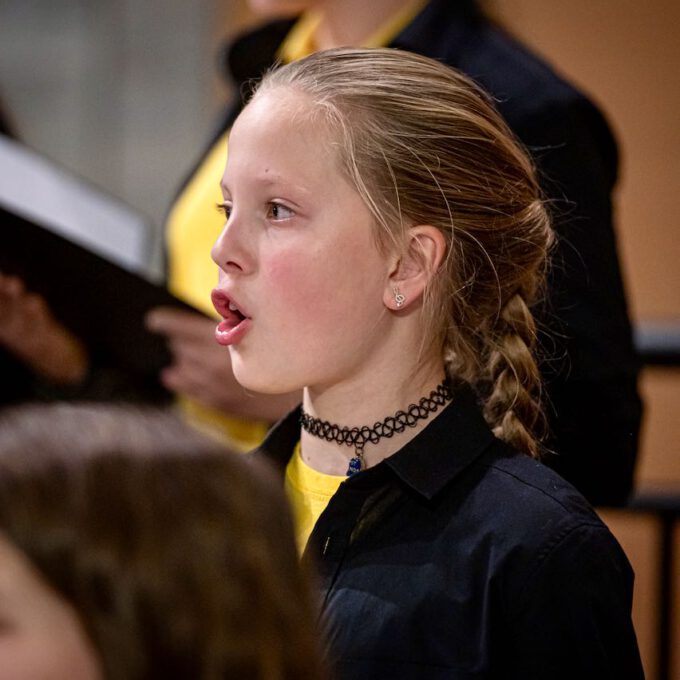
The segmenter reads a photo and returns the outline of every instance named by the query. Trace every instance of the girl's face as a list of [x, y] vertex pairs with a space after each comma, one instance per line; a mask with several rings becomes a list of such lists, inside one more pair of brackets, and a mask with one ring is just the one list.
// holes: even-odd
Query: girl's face
[[217, 326], [216, 339], [230, 349], [235, 377], [244, 387], [264, 393], [282, 393], [308, 386], [326, 386], [358, 376], [380, 353], [393, 321], [382, 300], [391, 294], [388, 279], [391, 257], [380, 253], [374, 239], [373, 217], [360, 197], [341, 172], [334, 147], [335, 140], [321, 122], [310, 122], [309, 103], [305, 96], [281, 86], [257, 95], [237, 120], [230, 134], [228, 160], [222, 183], [227, 222], [211, 253], [221, 270], [218, 288], [213, 292], [213, 303], [225, 320]]
[[0, 535], [0, 680], [101, 680], [102, 676], [96, 655], [79, 621], [76, 613], [68, 603], [49, 587], [23, 553], [9, 541]]

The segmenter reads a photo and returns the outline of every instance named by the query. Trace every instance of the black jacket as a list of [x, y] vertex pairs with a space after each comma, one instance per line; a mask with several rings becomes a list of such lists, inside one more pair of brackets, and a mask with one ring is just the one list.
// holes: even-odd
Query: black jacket
[[[637, 679], [643, 676], [630, 614], [634, 575], [621, 548], [584, 499], [554, 472], [524, 455], [516, 454], [494, 437], [480, 413], [470, 388], [461, 388], [452, 401], [421, 433], [389, 459], [344, 481], [315, 526], [305, 556], [318, 564], [332, 663], [342, 680], [407, 680], [493, 678], [525, 680]], [[294, 412], [275, 427], [255, 455], [275, 463], [282, 475], [300, 434], [299, 411]]]
[[[633, 346], [612, 223], [611, 192], [617, 176], [617, 148], [606, 122], [593, 104], [526, 49], [481, 16], [469, 0], [432, 0], [415, 20], [393, 41], [394, 46], [439, 59], [473, 77], [494, 95], [500, 111], [516, 134], [532, 151], [543, 179], [543, 187], [553, 211], [559, 239], [549, 280], [547, 302], [537, 313], [541, 327], [542, 371], [546, 383], [547, 407], [552, 434], [547, 446], [558, 453], [546, 461], [572, 483], [594, 504], [622, 504], [631, 490], [641, 413], [637, 387], [638, 362]], [[224, 55], [225, 70], [241, 91], [270, 66], [293, 21], [277, 21], [239, 38]], [[241, 105], [237, 105], [220, 125], [218, 134], [232, 123]]]

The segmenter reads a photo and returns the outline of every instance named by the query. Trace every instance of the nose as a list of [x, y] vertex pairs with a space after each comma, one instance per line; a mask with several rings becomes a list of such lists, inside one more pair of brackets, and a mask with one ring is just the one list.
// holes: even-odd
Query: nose
[[249, 256], [247, 250], [246, 236], [243, 226], [239, 224], [235, 214], [232, 213], [213, 246], [211, 250], [211, 258], [223, 272], [228, 273], [243, 272], [248, 269]]

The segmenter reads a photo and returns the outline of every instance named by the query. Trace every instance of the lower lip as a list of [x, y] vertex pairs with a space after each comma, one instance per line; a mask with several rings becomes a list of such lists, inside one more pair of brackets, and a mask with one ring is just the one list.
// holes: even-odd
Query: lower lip
[[235, 326], [228, 326], [225, 321], [219, 323], [215, 330], [215, 339], [220, 345], [227, 346], [234, 345], [241, 341], [244, 336], [249, 330], [252, 324], [252, 320], [247, 317]]

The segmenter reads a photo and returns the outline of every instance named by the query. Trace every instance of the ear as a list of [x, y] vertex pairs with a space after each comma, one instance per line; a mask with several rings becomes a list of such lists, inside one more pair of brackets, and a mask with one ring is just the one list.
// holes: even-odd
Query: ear
[[383, 298], [383, 302], [388, 309], [395, 310], [403, 310], [421, 298], [428, 284], [438, 270], [445, 256], [446, 250], [446, 241], [444, 236], [438, 228], [430, 225], [419, 225], [409, 228], [405, 236], [402, 253], [395, 255], [393, 264], [391, 268]]

